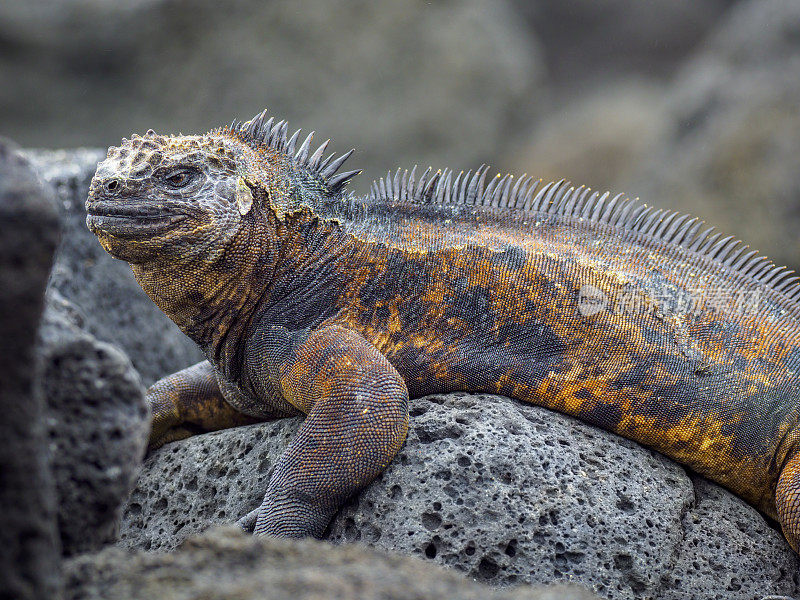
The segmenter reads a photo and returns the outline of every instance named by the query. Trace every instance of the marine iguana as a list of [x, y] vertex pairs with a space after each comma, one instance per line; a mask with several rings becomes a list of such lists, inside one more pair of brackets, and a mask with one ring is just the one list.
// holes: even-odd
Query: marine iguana
[[793, 275], [734, 239], [709, 230], [696, 218], [560, 182], [543, 185], [529, 177], [496, 176], [486, 183], [487, 167], [467, 173], [398, 171], [375, 183], [370, 194], [359, 196], [346, 191], [346, 183], [360, 171], [337, 172], [353, 151], [323, 158], [328, 142], [311, 152], [312, 131], [298, 147], [299, 130], [289, 137], [286, 124], [264, 114], [202, 135], [161, 136], [151, 130], [111, 148], [94, 175], [87, 202], [87, 224], [110, 254], [129, 263], [138, 282], [157, 305], [204, 350], [208, 360], [160, 380], [147, 392], [154, 414], [150, 448], [197, 432], [301, 413], [306, 419], [277, 463], [255, 521], [256, 534], [320, 536], [341, 503], [385, 469], [403, 443], [408, 425], [408, 397], [459, 390], [493, 392], [557, 410], [651, 447], [723, 485], [778, 521], [795, 552], [800, 541], [800, 458], [797, 453], [800, 386], [800, 287]]

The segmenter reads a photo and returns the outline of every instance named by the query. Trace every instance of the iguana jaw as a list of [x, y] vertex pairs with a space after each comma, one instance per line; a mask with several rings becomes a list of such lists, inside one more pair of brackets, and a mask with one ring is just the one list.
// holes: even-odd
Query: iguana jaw
[[198, 233], [208, 226], [207, 219], [174, 202], [154, 202], [148, 198], [143, 199], [133, 195], [123, 198], [109, 198], [103, 192], [103, 187], [93, 183], [86, 204], [87, 215], [86, 220], [87, 227], [96, 235], [104, 249], [116, 258], [132, 263], [146, 262], [158, 256], [170, 254], [170, 249], [178, 249], [184, 236]]
[[119, 238], [134, 239], [153, 236], [171, 230], [187, 219], [188, 215], [161, 210], [147, 210], [139, 206], [127, 206], [111, 205], [101, 202], [87, 203], [87, 227], [98, 236], [102, 233]]

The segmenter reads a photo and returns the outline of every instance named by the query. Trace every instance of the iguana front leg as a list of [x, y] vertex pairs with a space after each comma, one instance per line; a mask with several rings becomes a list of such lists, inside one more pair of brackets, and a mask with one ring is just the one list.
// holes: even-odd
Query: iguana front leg
[[296, 537], [311, 536], [320, 537], [338, 508], [351, 495], [373, 480], [389, 463], [401, 447], [408, 429], [408, 392], [402, 377], [381, 353], [359, 334], [339, 326], [329, 326], [316, 331], [291, 332], [282, 327], [264, 327], [254, 337], [247, 353], [252, 375], [265, 392], [278, 388], [283, 398], [307, 415], [296, 436], [277, 462], [264, 499], [258, 510], [254, 533]]
[[208, 361], [204, 361], [157, 381], [147, 390], [147, 396], [152, 412], [152, 421], [148, 452], [152, 451], [169, 442], [186, 438], [199, 431], [211, 431], [259, 422], [259, 419], [246, 415], [238, 411], [225, 401], [214, 370]]

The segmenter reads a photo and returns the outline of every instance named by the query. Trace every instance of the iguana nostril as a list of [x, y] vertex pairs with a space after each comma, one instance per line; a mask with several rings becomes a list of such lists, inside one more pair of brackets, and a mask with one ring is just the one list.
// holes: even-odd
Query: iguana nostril
[[106, 191], [112, 193], [117, 192], [121, 187], [121, 182], [117, 179], [112, 179], [107, 181], [105, 185]]

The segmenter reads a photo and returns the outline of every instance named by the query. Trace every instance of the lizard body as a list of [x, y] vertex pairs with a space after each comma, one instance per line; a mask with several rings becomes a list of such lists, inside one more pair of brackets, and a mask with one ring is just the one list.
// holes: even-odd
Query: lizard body
[[655, 449], [722, 484], [779, 522], [795, 551], [800, 539], [800, 460], [797, 456], [800, 382], [800, 289], [788, 273], [734, 240], [702, 230], [699, 220], [559, 183], [540, 187], [528, 178], [496, 177], [486, 185], [486, 168], [454, 177], [451, 172], [388, 175], [364, 198], [345, 192], [344, 185], [357, 171], [336, 175], [346, 156], [323, 159], [324, 144], [312, 155], [309, 136], [301, 146], [263, 113], [252, 120], [200, 136], [161, 137], [152, 132], [126, 140], [99, 165], [87, 201], [87, 223], [109, 253], [129, 262], [144, 291], [203, 349], [209, 360], [157, 382], [148, 393], [154, 413], [152, 448], [187, 434], [298, 413], [308, 415], [297, 435], [278, 462], [256, 520], [255, 533], [320, 536], [340, 504], [379, 474], [403, 444], [408, 424], [407, 397], [447, 391], [489, 391], [561, 411]]

